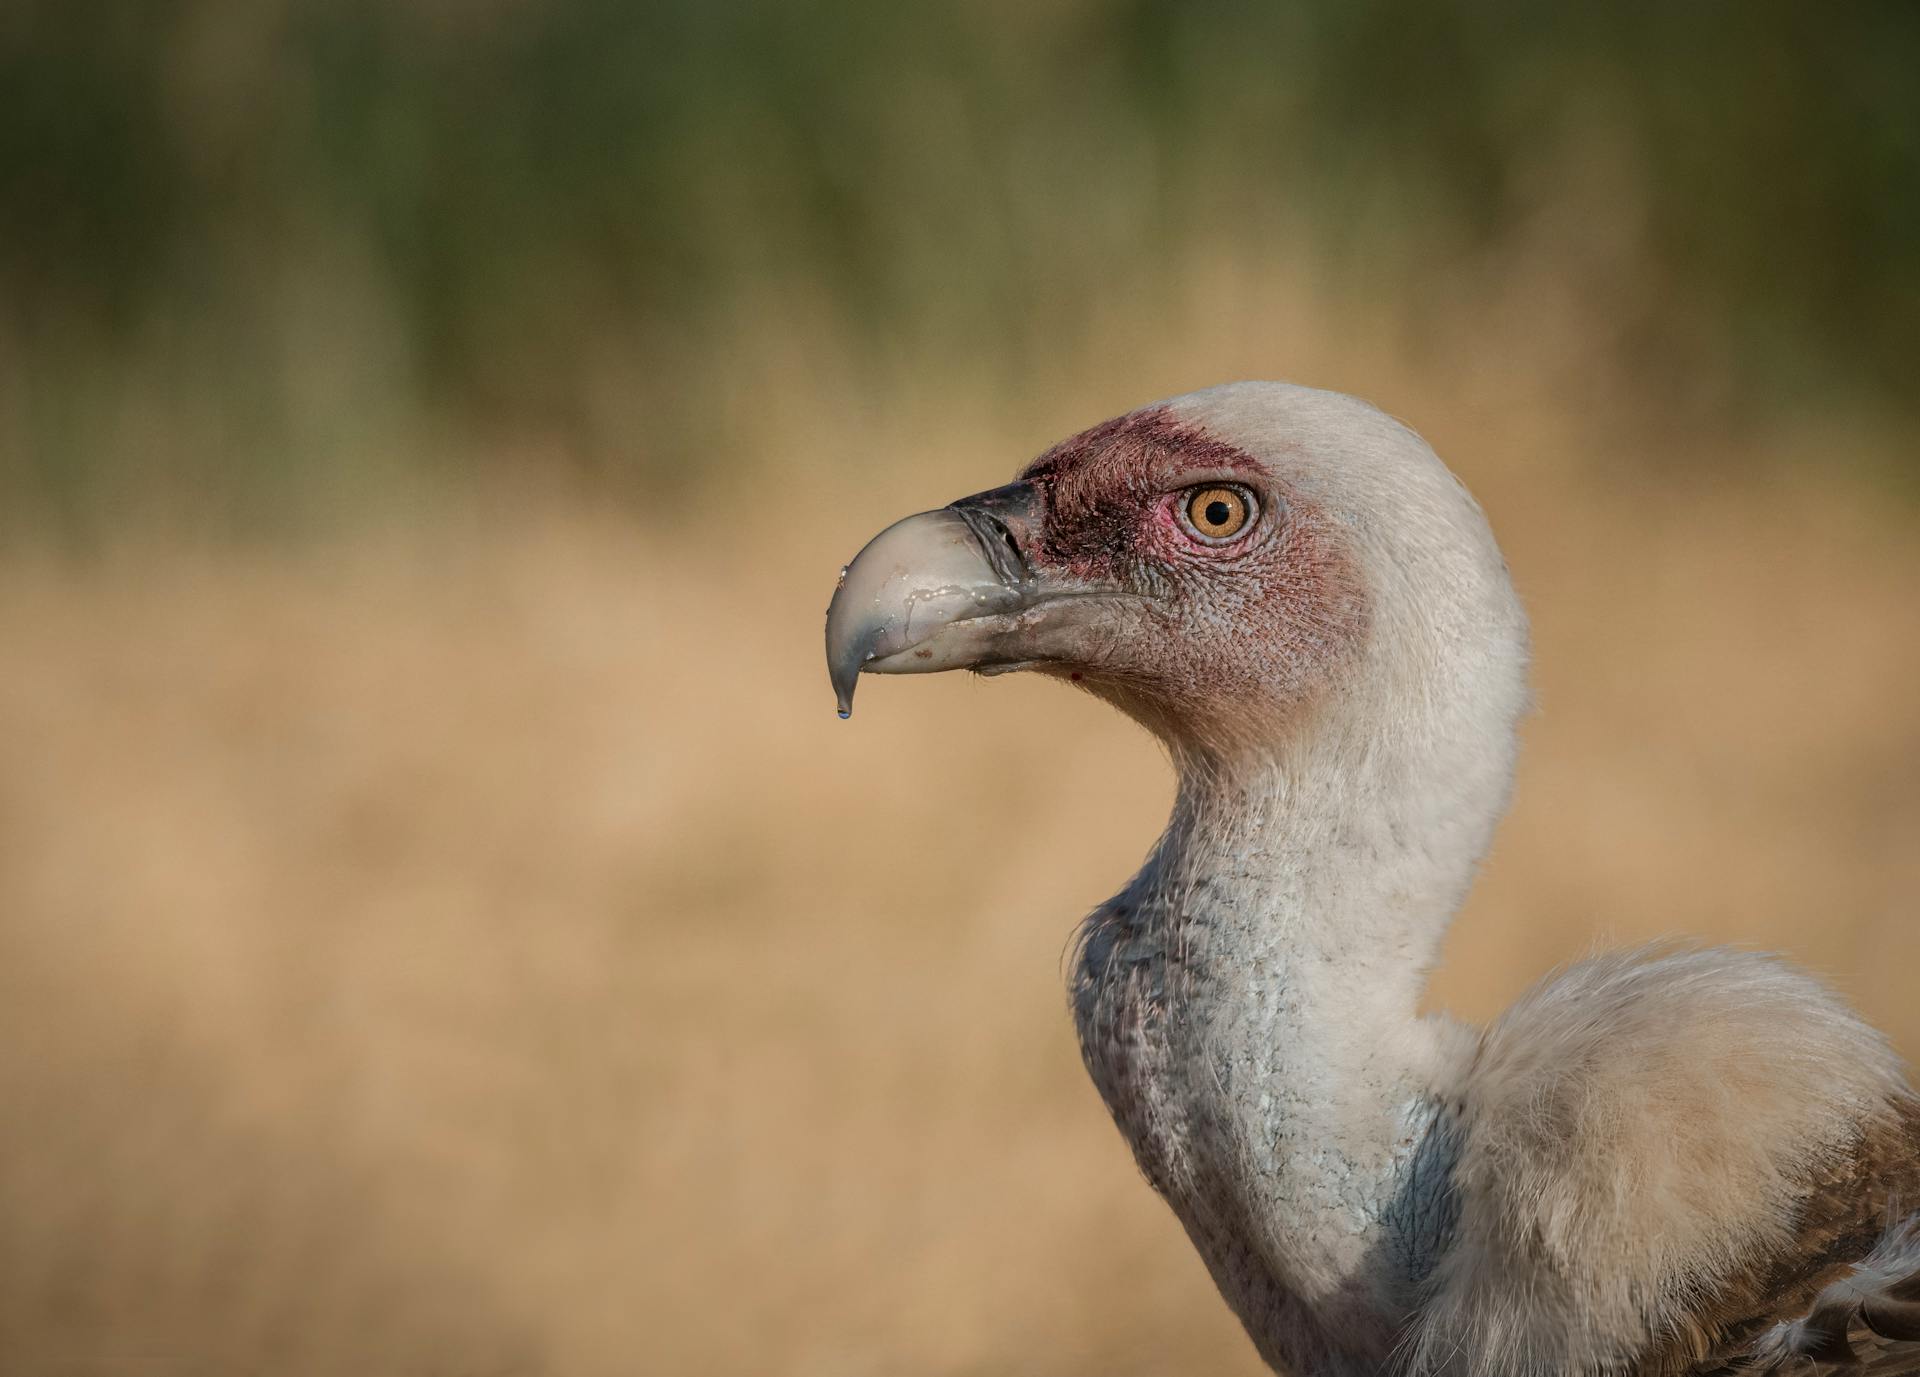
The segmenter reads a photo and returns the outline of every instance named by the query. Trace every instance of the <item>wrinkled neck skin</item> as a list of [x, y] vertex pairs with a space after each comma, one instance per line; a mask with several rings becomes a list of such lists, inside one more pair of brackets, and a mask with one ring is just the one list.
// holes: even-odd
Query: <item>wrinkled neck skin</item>
[[1088, 1067], [1146, 1174], [1173, 1206], [1268, 1362], [1293, 1371], [1374, 1371], [1385, 1359], [1451, 1226], [1452, 1099], [1472, 1050], [1470, 1029], [1417, 1011], [1426, 975], [1506, 799], [1513, 751], [1511, 706], [1453, 696], [1459, 708], [1410, 713], [1351, 698], [1317, 709], [1270, 747], [1212, 751], [1171, 743], [1181, 782], [1169, 827], [1137, 878], [1087, 919], [1073, 987], [1074, 1010]]

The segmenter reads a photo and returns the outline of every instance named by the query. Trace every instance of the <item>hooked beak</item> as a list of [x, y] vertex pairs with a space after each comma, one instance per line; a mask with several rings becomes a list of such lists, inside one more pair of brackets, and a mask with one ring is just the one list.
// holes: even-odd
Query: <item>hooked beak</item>
[[1016, 483], [897, 521], [871, 540], [843, 571], [826, 618], [826, 655], [841, 718], [849, 716], [859, 673], [920, 673], [968, 667], [991, 673], [1032, 664], [1037, 657], [1021, 650], [1023, 616], [1066, 591], [1034, 573], [1025, 554], [1038, 513], [1036, 492], [1029, 483]]

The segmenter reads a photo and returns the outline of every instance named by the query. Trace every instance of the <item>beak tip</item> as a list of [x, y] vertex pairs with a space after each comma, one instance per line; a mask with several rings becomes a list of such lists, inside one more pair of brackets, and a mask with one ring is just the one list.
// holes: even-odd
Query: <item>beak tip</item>
[[830, 661], [830, 679], [836, 701], [837, 716], [843, 720], [850, 718], [859, 671], [858, 660], [849, 663], [850, 657], [841, 654]]

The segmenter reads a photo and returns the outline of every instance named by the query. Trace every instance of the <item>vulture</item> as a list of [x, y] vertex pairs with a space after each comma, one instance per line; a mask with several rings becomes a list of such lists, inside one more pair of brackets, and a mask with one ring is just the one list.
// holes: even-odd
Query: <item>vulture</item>
[[1810, 975], [1762, 954], [1671, 945], [1591, 958], [1548, 978], [1483, 1029], [1419, 1009], [1423, 983], [1511, 792], [1518, 723], [1527, 705], [1527, 621], [1482, 510], [1419, 435], [1361, 400], [1300, 386], [1250, 381], [1207, 389], [1130, 412], [1056, 444], [1005, 485], [887, 526], [844, 569], [827, 616], [826, 654], [842, 717], [850, 713], [858, 674], [1027, 670], [1067, 680], [1141, 722], [1164, 744], [1179, 778], [1170, 820], [1139, 873], [1083, 920], [1070, 963], [1070, 1004], [1086, 1066], [1146, 1179], [1168, 1202], [1264, 1360], [1279, 1373], [1486, 1377], [1511, 1374], [1920, 1373], [1920, 1108], [1888, 1043]]

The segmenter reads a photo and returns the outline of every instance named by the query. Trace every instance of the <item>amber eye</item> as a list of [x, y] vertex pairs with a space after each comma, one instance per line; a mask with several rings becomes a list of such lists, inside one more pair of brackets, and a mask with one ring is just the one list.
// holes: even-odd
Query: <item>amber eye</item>
[[1238, 535], [1248, 524], [1254, 512], [1251, 495], [1241, 488], [1219, 485], [1210, 485], [1194, 489], [1186, 495], [1184, 513], [1191, 529], [1205, 540], [1222, 541]]

